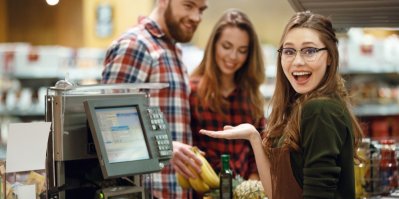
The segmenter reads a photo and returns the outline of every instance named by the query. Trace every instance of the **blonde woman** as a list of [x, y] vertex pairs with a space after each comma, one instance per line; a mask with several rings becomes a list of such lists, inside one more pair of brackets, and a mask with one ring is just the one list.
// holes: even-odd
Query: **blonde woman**
[[264, 113], [263, 109], [264, 99], [260, 92], [259, 87], [265, 80], [264, 64], [262, 54], [257, 35], [253, 26], [247, 15], [239, 10], [235, 9], [228, 9], [221, 17], [214, 27], [209, 40], [205, 49], [205, 54], [203, 60], [191, 75], [190, 83], [191, 87], [190, 103], [191, 115], [191, 126], [193, 133], [193, 143], [205, 153], [208, 160], [214, 169], [219, 172], [221, 168], [221, 154], [230, 154], [230, 167], [235, 175], [239, 175], [246, 179], [259, 179], [256, 165], [254, 155], [249, 142], [245, 140], [224, 140], [216, 139], [200, 134], [199, 130], [206, 128], [212, 130], [222, 130], [224, 125], [228, 124], [237, 125], [243, 123], [252, 123], [260, 130], [264, 129]]

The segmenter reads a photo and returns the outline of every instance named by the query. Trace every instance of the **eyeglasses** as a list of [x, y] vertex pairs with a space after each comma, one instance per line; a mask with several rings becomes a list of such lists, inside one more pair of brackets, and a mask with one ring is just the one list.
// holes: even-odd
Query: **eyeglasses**
[[[311, 62], [315, 61], [318, 52], [323, 50], [327, 50], [327, 48], [321, 48], [307, 47], [299, 50], [301, 57], [307, 62]], [[281, 48], [277, 51], [280, 53], [282, 61], [290, 62], [294, 60], [297, 54], [297, 50], [293, 48]]]

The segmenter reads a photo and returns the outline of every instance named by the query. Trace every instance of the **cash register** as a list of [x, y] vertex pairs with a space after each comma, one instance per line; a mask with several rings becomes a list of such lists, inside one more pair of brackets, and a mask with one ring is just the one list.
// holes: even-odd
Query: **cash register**
[[47, 168], [47, 196], [51, 199], [77, 199], [81, 198], [122, 199], [151, 198], [149, 188], [142, 185], [143, 175], [150, 179], [148, 174], [160, 171], [170, 160], [172, 153], [172, 141], [167, 122], [159, 107], [149, 105], [151, 93], [157, 90], [166, 88], [168, 84], [147, 83], [149, 84], [115, 84], [84, 86], [78, 86], [63, 84], [48, 89], [46, 97], [46, 121], [51, 121], [52, 125], [48, 149]]

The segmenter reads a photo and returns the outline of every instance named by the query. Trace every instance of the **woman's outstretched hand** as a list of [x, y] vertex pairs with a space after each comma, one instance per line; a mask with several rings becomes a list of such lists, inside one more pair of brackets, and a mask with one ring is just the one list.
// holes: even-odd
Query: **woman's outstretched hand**
[[199, 131], [200, 133], [214, 138], [235, 139], [243, 139], [248, 140], [251, 144], [254, 153], [258, 171], [268, 171], [259, 173], [260, 178], [266, 194], [272, 199], [272, 194], [270, 168], [270, 161], [263, 148], [262, 143], [262, 139], [260, 134], [254, 126], [246, 123], [247, 124], [241, 124], [235, 127], [231, 126], [225, 126], [223, 131], [211, 131], [203, 129]]
[[251, 124], [245, 123], [246, 124], [241, 124], [237, 126], [233, 127], [234, 126], [225, 126], [223, 131], [215, 131], [203, 130], [205, 129], [200, 130], [200, 133], [214, 138], [234, 139], [244, 139], [249, 140], [255, 135], [259, 136], [259, 134], [255, 127]]

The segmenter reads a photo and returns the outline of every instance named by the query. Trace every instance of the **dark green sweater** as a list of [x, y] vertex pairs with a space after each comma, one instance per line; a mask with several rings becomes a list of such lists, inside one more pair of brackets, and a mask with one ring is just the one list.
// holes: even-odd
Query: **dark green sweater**
[[316, 99], [308, 102], [304, 105], [302, 110], [300, 131], [301, 135], [300, 140], [301, 152], [291, 152], [290, 154], [294, 176], [303, 189], [303, 198], [314, 198], [355, 199], [354, 172], [354, 164], [353, 151], [354, 135], [351, 122], [350, 117], [345, 107], [339, 101], [330, 99]]

